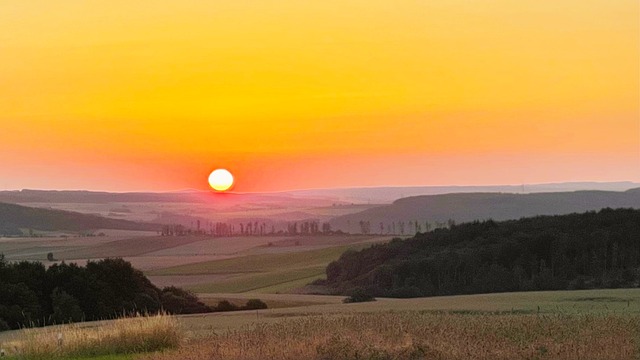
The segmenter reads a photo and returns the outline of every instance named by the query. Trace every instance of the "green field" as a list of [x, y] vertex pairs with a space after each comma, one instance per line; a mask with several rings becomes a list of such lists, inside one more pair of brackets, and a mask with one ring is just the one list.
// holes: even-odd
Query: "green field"
[[[255, 255], [242, 256], [228, 259], [203, 262], [184, 265], [151, 271], [146, 274], [153, 277], [166, 276], [177, 276], [226, 275], [233, 274], [231, 278], [216, 279], [206, 283], [184, 286], [189, 290], [199, 293], [240, 293], [244, 292], [261, 293], [274, 293], [285, 292], [302, 287], [314, 280], [324, 277], [326, 265], [339, 258], [342, 253], [350, 248], [356, 250], [371, 246], [371, 242], [365, 242], [341, 246], [335, 246], [313, 250], [293, 252], [278, 252]], [[387, 239], [381, 237], [379, 241]]]

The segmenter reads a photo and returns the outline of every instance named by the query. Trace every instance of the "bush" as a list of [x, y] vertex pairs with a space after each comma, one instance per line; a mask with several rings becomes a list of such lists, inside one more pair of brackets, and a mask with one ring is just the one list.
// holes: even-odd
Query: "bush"
[[365, 289], [363, 288], [356, 288], [352, 290], [351, 289], [350, 296], [344, 299], [342, 303], [352, 303], [369, 302], [377, 300]]
[[216, 307], [215, 310], [220, 312], [233, 311], [237, 311], [238, 309], [239, 308], [235, 305], [226, 300], [222, 300], [224, 301], [220, 301]]
[[170, 287], [166, 287], [162, 290], [161, 301], [163, 309], [171, 314], [188, 314], [212, 312], [211, 308], [199, 301], [197, 297], [192, 293], [186, 290], [172, 286]]
[[266, 309], [268, 308], [267, 304], [262, 301], [259, 299], [249, 299], [244, 307], [245, 310], [249, 310]]

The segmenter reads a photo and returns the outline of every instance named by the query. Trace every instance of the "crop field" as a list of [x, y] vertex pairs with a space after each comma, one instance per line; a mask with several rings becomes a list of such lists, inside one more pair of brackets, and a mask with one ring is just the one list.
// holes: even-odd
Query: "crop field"
[[257, 295], [252, 293], [222, 293], [210, 294], [202, 293], [197, 295], [205, 304], [213, 306], [217, 305], [220, 301], [225, 300], [237, 305], [244, 305], [250, 299], [258, 297], [267, 304], [269, 309], [300, 307], [315, 305], [334, 304], [341, 304], [343, 298], [339, 296], [315, 295], [291, 294], [269, 294], [265, 293]]
[[146, 222], [153, 222], [161, 218], [204, 219], [214, 219], [218, 221], [239, 220], [249, 218], [266, 218], [276, 221], [296, 221], [315, 218], [322, 221], [338, 216], [355, 213], [380, 205], [374, 204], [341, 204], [341, 206], [330, 206], [332, 201], [324, 199], [307, 199], [283, 198], [272, 202], [264, 200], [253, 203], [244, 203], [178, 202], [119, 202], [97, 203], [85, 202], [81, 203], [73, 202], [66, 203], [48, 202], [43, 203], [35, 202], [24, 203], [24, 205], [32, 207], [49, 208], [98, 215], [112, 218]]
[[[187, 315], [178, 317], [187, 340], [176, 348], [156, 353], [128, 353], [114, 359], [235, 359], [239, 360], [268, 359], [424, 359], [510, 359], [517, 358], [540, 359], [636, 359], [640, 354], [640, 289], [595, 290], [508, 293], [409, 299], [380, 299], [370, 303], [342, 304], [342, 297], [288, 294], [264, 294], [265, 302], [281, 303], [284, 307], [264, 310]], [[242, 304], [252, 294], [206, 294], [201, 297], [206, 303], [226, 299]], [[25, 341], [21, 331], [0, 334], [0, 343]], [[110, 322], [80, 324], [83, 329], [101, 327]], [[100, 354], [102, 350], [91, 350], [92, 354]]]
[[400, 312], [366, 313], [297, 318], [262, 324], [203, 338], [179, 349], [161, 354], [146, 355], [143, 359], [217, 359], [250, 360], [275, 359], [279, 360], [310, 359], [324, 360], [379, 359], [609, 359], [635, 359], [638, 355], [640, 317], [573, 315], [521, 315], [429, 313], [413, 311]]
[[[146, 274], [154, 281], [158, 283], [165, 282], [163, 278], [170, 276], [178, 280], [181, 276], [186, 288], [197, 293], [280, 293], [294, 290], [325, 276], [326, 265], [340, 257], [342, 253], [348, 249], [359, 249], [370, 246], [372, 241], [384, 241], [389, 239], [384, 237], [354, 237], [359, 241], [353, 242], [351, 238], [343, 241], [351, 245], [323, 247], [318, 249], [302, 251], [296, 247], [274, 247], [271, 252], [254, 255], [240, 256], [222, 260], [218, 260], [196, 263], [150, 271]], [[211, 275], [210, 281], [193, 281], [194, 278], [208, 280], [203, 275]], [[302, 245], [307, 239], [299, 238]], [[310, 238], [310, 241], [320, 242], [319, 240]], [[332, 245], [337, 240], [331, 239]], [[333, 237], [324, 237], [328, 239]], [[287, 239], [282, 241], [291, 241]]]
[[640, 289], [607, 289], [598, 290], [548, 291], [449, 296], [408, 299], [394, 299], [380, 298], [373, 302], [350, 304], [344, 304], [340, 301], [345, 297], [335, 297], [320, 295], [277, 294], [252, 296], [252, 294], [207, 294], [203, 297], [226, 299], [247, 299], [253, 297], [263, 297], [268, 304], [268, 299], [276, 299], [280, 301], [309, 302], [316, 296], [317, 304], [298, 307], [260, 310], [257, 318], [255, 312], [216, 313], [181, 317], [187, 328], [202, 335], [212, 330], [219, 331], [232, 330], [259, 323], [272, 323], [284, 318], [306, 318], [310, 316], [347, 315], [358, 313], [376, 313], [413, 311], [433, 313], [480, 314], [541, 315], [586, 315], [603, 316], [607, 315], [640, 316]]
[[[6, 238], [0, 239], [0, 251], [10, 261], [40, 261], [48, 265], [60, 261], [75, 262], [83, 266], [87, 261], [111, 257], [122, 257], [135, 267], [144, 271], [155, 284], [162, 287], [173, 285], [184, 287], [199, 293], [224, 293], [243, 292], [270, 293], [285, 292], [302, 287], [314, 280], [324, 276], [324, 270], [327, 264], [336, 259], [348, 248], [359, 249], [376, 242], [389, 241], [389, 236], [367, 235], [303, 236], [294, 237], [276, 236], [211, 237], [207, 236], [144, 236], [126, 237], [127, 233], [113, 232], [109, 236], [93, 237]], [[50, 251], [57, 261], [51, 262], [46, 259]]]

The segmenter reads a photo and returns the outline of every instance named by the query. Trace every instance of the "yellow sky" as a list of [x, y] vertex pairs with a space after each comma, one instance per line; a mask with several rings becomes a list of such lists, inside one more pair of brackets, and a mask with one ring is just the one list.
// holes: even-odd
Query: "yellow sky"
[[0, 4], [0, 188], [78, 188], [120, 190], [148, 189], [156, 190], [206, 186], [206, 173], [220, 165], [235, 170], [240, 192], [295, 188], [376, 185], [507, 183], [582, 180], [640, 180], [640, 11], [638, 0], [575, 0], [541, 1], [523, 0], [325, 1], [260, 0], [240, 1], [47, 1], [3, 0]]

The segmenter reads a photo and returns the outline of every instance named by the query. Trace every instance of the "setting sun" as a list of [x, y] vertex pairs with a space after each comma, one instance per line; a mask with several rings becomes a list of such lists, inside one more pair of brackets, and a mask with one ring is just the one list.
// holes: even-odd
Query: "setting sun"
[[234, 181], [234, 177], [228, 170], [224, 169], [217, 169], [210, 174], [208, 180], [210, 185], [215, 191], [219, 191], [221, 192], [229, 190], [233, 185]]

